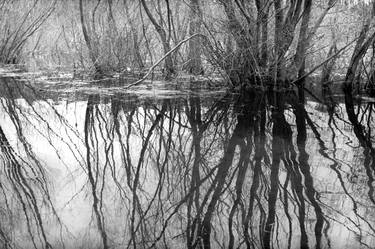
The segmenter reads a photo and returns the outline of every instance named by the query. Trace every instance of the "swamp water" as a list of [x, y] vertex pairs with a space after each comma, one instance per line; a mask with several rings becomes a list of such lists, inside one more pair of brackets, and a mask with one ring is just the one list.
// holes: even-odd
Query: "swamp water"
[[228, 94], [224, 91], [207, 88], [202, 89], [158, 83], [137, 87], [127, 92], [121, 86], [100, 82], [91, 83], [63, 81], [55, 82], [26, 80], [20, 77], [1, 77], [0, 82], [0, 243], [3, 248], [239, 248], [375, 248], [375, 202], [374, 198], [375, 156], [373, 132], [374, 124], [374, 103], [367, 101], [354, 105], [349, 119], [344, 101], [327, 95], [320, 101], [307, 97], [303, 100], [294, 92], [269, 94], [251, 91], [244, 93]]

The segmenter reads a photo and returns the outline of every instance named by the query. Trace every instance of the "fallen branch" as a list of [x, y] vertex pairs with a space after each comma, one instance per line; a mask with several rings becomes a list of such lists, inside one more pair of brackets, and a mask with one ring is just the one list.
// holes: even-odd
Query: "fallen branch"
[[144, 76], [144, 77], [138, 80], [137, 81], [126, 86], [125, 89], [135, 86], [141, 83], [145, 80], [146, 80], [148, 76], [152, 73], [155, 68], [156, 67], [165, 59], [172, 53], [176, 50], [183, 44], [195, 37], [200, 36], [205, 36], [201, 34], [194, 34], [181, 41], [174, 47], [161, 58], [153, 65], [152, 65], [148, 71]]

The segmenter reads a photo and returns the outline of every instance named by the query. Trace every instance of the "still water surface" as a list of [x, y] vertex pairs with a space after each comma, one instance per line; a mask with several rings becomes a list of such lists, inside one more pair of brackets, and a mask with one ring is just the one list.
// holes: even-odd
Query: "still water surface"
[[375, 203], [374, 196], [375, 156], [373, 132], [374, 124], [374, 103], [367, 101], [359, 104], [326, 95], [319, 100], [301, 96], [294, 92], [269, 94], [255, 91], [233, 94], [213, 89], [200, 89], [189, 86], [170, 86], [159, 83], [126, 91], [118, 85], [105, 82], [86, 83], [80, 82], [38, 82], [12, 77], [2, 77], [0, 81], [0, 244], [2, 248], [375, 248]]

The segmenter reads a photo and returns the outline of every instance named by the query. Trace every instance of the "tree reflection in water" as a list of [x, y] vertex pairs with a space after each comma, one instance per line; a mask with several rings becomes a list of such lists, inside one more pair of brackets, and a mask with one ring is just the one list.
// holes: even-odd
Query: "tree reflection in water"
[[0, 227], [0, 239], [2, 248], [233, 248], [371, 248], [375, 243], [374, 217], [372, 213], [374, 206], [374, 186], [375, 154], [372, 132], [374, 103], [357, 104], [348, 96], [343, 103], [333, 101], [329, 94], [324, 97], [325, 110], [321, 111], [322, 103], [306, 100], [296, 92], [268, 93], [253, 91], [237, 94], [208, 97], [202, 92], [167, 98], [142, 98], [130, 93], [103, 95], [78, 93], [72, 96], [58, 91], [40, 92], [33, 84], [12, 78], [2, 78], [1, 87], [0, 140], [1, 144], [0, 203], [1, 220]]

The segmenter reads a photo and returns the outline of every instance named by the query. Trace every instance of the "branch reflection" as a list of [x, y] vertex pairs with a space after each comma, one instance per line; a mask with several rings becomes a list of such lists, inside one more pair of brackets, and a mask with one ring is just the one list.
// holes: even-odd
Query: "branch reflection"
[[1, 113], [0, 122], [1, 164], [0, 178], [2, 219], [0, 229], [1, 246], [5, 248], [75, 248], [80, 245], [86, 248], [325, 248], [345, 246], [370, 247], [374, 242], [374, 217], [371, 211], [374, 206], [374, 155], [372, 128], [374, 124], [372, 103], [357, 104], [348, 96], [342, 104], [325, 95], [325, 109], [301, 95], [301, 91], [277, 92], [269, 93], [253, 90], [236, 94], [223, 94], [219, 97], [207, 97], [203, 94], [187, 94], [179, 98], [151, 98], [129, 93], [102, 95], [90, 93], [78, 94], [73, 98], [36, 90], [34, 84], [4, 77], [1, 81]]

